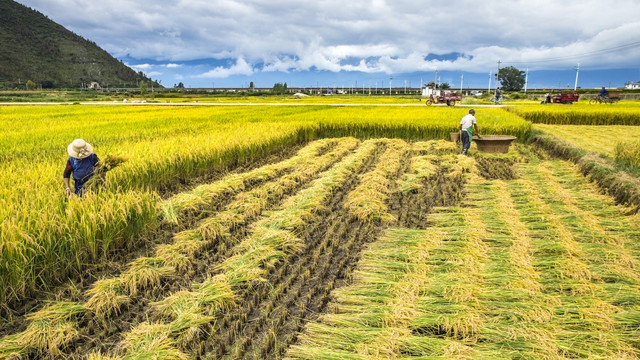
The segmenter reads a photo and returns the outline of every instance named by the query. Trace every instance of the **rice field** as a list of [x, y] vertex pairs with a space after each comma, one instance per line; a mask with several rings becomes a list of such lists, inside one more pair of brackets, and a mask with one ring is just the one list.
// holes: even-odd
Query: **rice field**
[[536, 124], [571, 125], [640, 125], [640, 103], [633, 101], [622, 101], [612, 104], [589, 104], [585, 102], [580, 102], [569, 105], [554, 104], [513, 106], [508, 107], [509, 110]]
[[[467, 108], [334, 107], [320, 105], [300, 107], [122, 107], [78, 106], [1, 108], [3, 174], [13, 175], [3, 182], [0, 274], [3, 282], [0, 324], [0, 360], [9, 359], [494, 359], [635, 359], [640, 357], [640, 292], [640, 227], [634, 211], [617, 203], [581, 174], [579, 166], [547, 156], [543, 151], [517, 142], [506, 155], [479, 153], [473, 145], [471, 156], [459, 155], [458, 145], [446, 140]], [[65, 200], [60, 179], [68, 141], [82, 135], [110, 167], [100, 174], [85, 197]], [[503, 109], [480, 109], [476, 113], [482, 133], [511, 134], [525, 139], [532, 124]], [[38, 177], [32, 190], [20, 173]], [[29, 169], [31, 152], [42, 160], [35, 169]]]
[[636, 126], [613, 125], [607, 126], [571, 125], [554, 125], [536, 124], [535, 128], [562, 139], [578, 147], [610, 157], [615, 159], [617, 144], [629, 145], [640, 138], [640, 127]]
[[[253, 165], [258, 160], [320, 137], [351, 136], [362, 138], [386, 136], [410, 139], [447, 138], [467, 109], [372, 107], [346, 108], [319, 105], [301, 107], [279, 106], [154, 107], [90, 106], [69, 105], [65, 106], [2, 106], [0, 121], [3, 131], [0, 135], [0, 213], [1, 223], [0, 279], [5, 286], [0, 287], [0, 303], [13, 302], [82, 274], [88, 265], [99, 263], [135, 248], [138, 242], [155, 237], [154, 232], [158, 231], [156, 203], [158, 199], [190, 184], [221, 176], [227, 169]], [[61, 179], [67, 156], [65, 150], [68, 143], [79, 136], [91, 143], [106, 166], [95, 179], [95, 190], [81, 199], [66, 200]], [[526, 136], [532, 124], [499, 109], [487, 109], [482, 116], [484, 131]]]

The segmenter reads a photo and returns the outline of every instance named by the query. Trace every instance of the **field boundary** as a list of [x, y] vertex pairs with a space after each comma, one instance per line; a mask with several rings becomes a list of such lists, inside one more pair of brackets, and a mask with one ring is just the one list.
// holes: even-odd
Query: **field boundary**
[[611, 159], [575, 146], [557, 137], [541, 131], [534, 131], [528, 139], [528, 143], [536, 147], [544, 150], [550, 155], [554, 157], [574, 162], [584, 176], [595, 182], [600, 188], [615, 199], [618, 204], [632, 207], [636, 213], [640, 210], [640, 181], [626, 171], [617, 169], [615, 162]]

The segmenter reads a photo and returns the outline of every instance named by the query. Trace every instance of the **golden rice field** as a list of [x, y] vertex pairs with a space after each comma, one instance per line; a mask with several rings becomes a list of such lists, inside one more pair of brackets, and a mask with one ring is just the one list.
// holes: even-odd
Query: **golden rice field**
[[535, 128], [558, 137], [578, 147], [614, 158], [616, 154], [616, 146], [621, 143], [627, 145], [635, 141], [640, 140], [640, 127], [636, 126], [612, 125], [606, 126], [572, 125], [554, 125], [536, 124]]
[[[507, 154], [485, 154], [472, 147], [471, 156], [458, 155], [459, 145], [446, 140], [468, 109], [423, 107], [247, 106], [6, 106], [0, 108], [1, 205], [0, 280], [0, 359], [515, 359], [635, 359], [640, 357], [640, 267], [640, 224], [632, 209], [617, 205], [571, 163], [549, 157], [544, 151], [518, 142]], [[77, 136], [88, 140], [106, 165], [83, 198], [66, 199], [61, 179], [68, 143]], [[509, 111], [477, 108], [481, 134], [510, 134], [524, 140], [533, 125]]]
[[191, 102], [204, 103], [222, 103], [245, 104], [277, 104], [300, 105], [331, 104], [367, 104], [384, 105], [393, 104], [426, 105], [419, 94], [403, 94], [398, 96], [387, 96], [349, 95], [313, 96], [296, 96], [292, 95], [274, 96], [244, 96], [222, 97], [210, 96], [204, 97], [195, 95], [193, 96], [163, 97], [147, 100], [148, 102], [169, 103], [187, 103]]
[[580, 102], [569, 105], [553, 104], [545, 104], [514, 106], [508, 107], [508, 110], [513, 112], [534, 123], [562, 125], [640, 125], [640, 102], [634, 101], [622, 101], [612, 104], [589, 104], [585, 102]]
[[[1, 228], [0, 277], [5, 286], [0, 288], [0, 303], [10, 302], [81, 272], [85, 266], [113, 256], [137, 244], [139, 238], [148, 237], [157, 229], [156, 200], [201, 177], [213, 177], [229, 168], [251, 164], [256, 160], [306, 142], [312, 138], [331, 136], [355, 136], [361, 138], [384, 136], [412, 139], [445, 138], [454, 130], [465, 109], [372, 107], [347, 108], [324, 106], [289, 107], [285, 106], [158, 107], [86, 106], [10, 106], [1, 108], [0, 163], [0, 216], [3, 220]], [[67, 158], [65, 151], [67, 143], [81, 136], [92, 144], [107, 165], [123, 162], [98, 178], [97, 191], [79, 200], [66, 201], [60, 176]], [[484, 111], [484, 129], [489, 132], [513, 134], [522, 137], [529, 131], [531, 124], [498, 108]]]

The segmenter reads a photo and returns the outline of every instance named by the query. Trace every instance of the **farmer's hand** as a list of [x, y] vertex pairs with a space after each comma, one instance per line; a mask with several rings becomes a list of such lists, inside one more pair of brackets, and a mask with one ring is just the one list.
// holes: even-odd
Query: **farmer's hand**
[[66, 190], [66, 194], [69, 199], [71, 196], [71, 191], [69, 187], [68, 187], [64, 190]]

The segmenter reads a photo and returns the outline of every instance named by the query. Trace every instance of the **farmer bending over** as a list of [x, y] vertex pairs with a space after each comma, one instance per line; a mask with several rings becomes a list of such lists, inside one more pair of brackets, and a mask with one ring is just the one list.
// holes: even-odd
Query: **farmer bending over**
[[64, 182], [67, 196], [71, 196], [70, 184], [69, 180], [72, 172], [73, 173], [74, 183], [74, 193], [79, 196], [82, 196], [83, 186], [94, 174], [97, 165], [99, 160], [96, 154], [93, 153], [93, 147], [82, 139], [76, 139], [68, 145], [67, 150], [69, 156], [63, 175]]
[[470, 109], [468, 114], [463, 117], [460, 122], [460, 129], [461, 133], [460, 136], [462, 143], [462, 154], [467, 154], [467, 152], [470, 147], [473, 134], [473, 129], [474, 127], [479, 138], [479, 131], [476, 122], [475, 113], [475, 109]]

